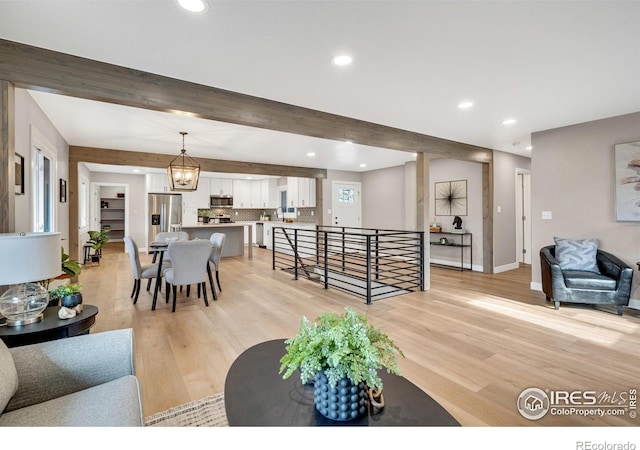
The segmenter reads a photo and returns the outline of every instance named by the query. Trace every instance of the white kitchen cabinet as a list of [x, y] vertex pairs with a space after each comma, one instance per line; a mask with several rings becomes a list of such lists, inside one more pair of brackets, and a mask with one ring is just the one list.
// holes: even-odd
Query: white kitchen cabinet
[[316, 180], [308, 178], [298, 178], [298, 207], [315, 207], [315, 184]]
[[147, 193], [156, 193], [169, 192], [169, 188], [168, 181], [166, 173], [147, 173], [146, 176], [146, 183]]
[[287, 177], [287, 207], [315, 207], [315, 179], [292, 177]]
[[233, 180], [234, 204], [234, 208], [261, 208], [261, 180]]
[[183, 227], [196, 226], [198, 225], [198, 218], [197, 213], [198, 211], [198, 207], [183, 207], [182, 225]]
[[230, 179], [222, 178], [210, 178], [210, 195], [233, 195], [233, 184], [234, 180]]
[[268, 178], [261, 180], [261, 193], [260, 208], [279, 208], [279, 193], [276, 178]]
[[233, 180], [233, 191], [234, 208], [249, 208], [250, 206], [251, 187], [249, 181], [251, 180]]
[[192, 207], [204, 209], [209, 208], [210, 202], [210, 184], [209, 179], [205, 177], [201, 177], [198, 182], [198, 187], [196, 191], [187, 192], [183, 192], [182, 194], [183, 208]]
[[298, 177], [287, 177], [287, 207], [298, 207]]

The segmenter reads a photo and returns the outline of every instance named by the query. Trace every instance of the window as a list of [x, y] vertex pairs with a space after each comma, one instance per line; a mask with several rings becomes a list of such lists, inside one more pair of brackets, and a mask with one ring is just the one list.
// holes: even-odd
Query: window
[[81, 230], [87, 230], [89, 223], [89, 184], [87, 180], [83, 178], [80, 179], [79, 200], [79, 226]]
[[34, 146], [33, 159], [33, 204], [33, 231], [40, 232], [50, 232], [55, 231], [53, 216], [54, 216], [54, 186], [53, 179], [52, 159], [40, 149]]
[[354, 203], [354, 189], [352, 188], [339, 188], [338, 191], [338, 201], [342, 203]]

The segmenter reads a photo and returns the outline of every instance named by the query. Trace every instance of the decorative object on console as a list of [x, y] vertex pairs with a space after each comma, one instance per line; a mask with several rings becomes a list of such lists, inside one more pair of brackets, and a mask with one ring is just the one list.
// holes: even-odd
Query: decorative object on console
[[435, 216], [442, 216], [467, 215], [467, 180], [455, 180], [457, 181], [435, 182]]
[[189, 133], [185, 132], [180, 132], [183, 142], [181, 152], [179, 155], [172, 160], [167, 168], [167, 173], [169, 181], [169, 186], [171, 191], [197, 191], [200, 169], [200, 165], [192, 158], [187, 155], [184, 146], [184, 137]]
[[615, 158], [615, 171], [616, 183], [615, 187], [616, 215], [616, 221], [640, 221], [640, 141], [634, 142], [617, 144], [614, 146]]
[[[284, 372], [283, 380], [289, 377], [299, 368], [302, 384], [315, 378], [316, 384], [314, 404], [317, 410], [328, 419], [342, 421], [355, 419], [367, 413], [367, 407], [376, 406], [381, 409], [384, 405], [382, 394], [383, 382], [376, 371], [384, 368], [390, 373], [401, 375], [395, 352], [404, 356], [401, 350], [388, 336], [367, 323], [367, 317], [347, 307], [344, 314], [329, 313], [321, 314], [312, 324], [303, 315], [299, 333], [286, 341], [286, 353], [281, 359], [280, 373]], [[337, 399], [330, 395], [334, 389], [336, 393]], [[366, 394], [362, 393], [365, 388]]]
[[19, 326], [41, 321], [43, 312], [49, 304], [49, 292], [37, 281], [53, 279], [61, 273], [60, 253], [61, 243], [60, 233], [56, 232], [47, 233], [0, 233], [0, 285], [17, 285], [7, 290], [0, 298], [0, 314], [5, 317], [7, 326]]
[[462, 228], [462, 221], [461, 217], [456, 215], [454, 218], [453, 223], [452, 223], [455, 227], [456, 230], [461, 230]]

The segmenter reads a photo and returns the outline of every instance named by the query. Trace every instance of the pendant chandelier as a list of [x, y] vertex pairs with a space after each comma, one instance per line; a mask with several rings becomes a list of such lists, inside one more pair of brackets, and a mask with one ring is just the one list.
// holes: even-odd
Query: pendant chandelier
[[192, 158], [187, 155], [184, 146], [184, 137], [189, 133], [185, 132], [181, 132], [183, 143], [181, 153], [175, 158], [171, 162], [167, 168], [167, 173], [171, 192], [172, 191], [196, 191], [198, 184], [200, 168], [199, 164]]

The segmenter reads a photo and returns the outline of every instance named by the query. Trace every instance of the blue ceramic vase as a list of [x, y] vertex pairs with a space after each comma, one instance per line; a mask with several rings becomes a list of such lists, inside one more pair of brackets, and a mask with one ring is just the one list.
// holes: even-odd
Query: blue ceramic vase
[[354, 384], [346, 377], [340, 380], [335, 387], [330, 386], [327, 378], [323, 371], [315, 376], [314, 381], [314, 401], [316, 409], [324, 416], [331, 420], [340, 421], [347, 421], [359, 418], [367, 413], [367, 388], [365, 383]]

